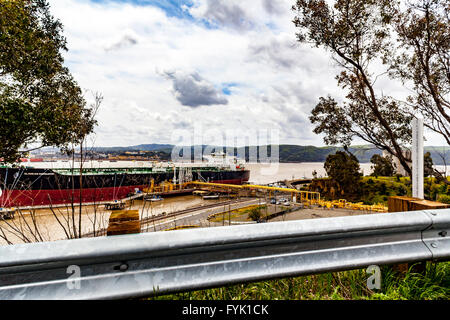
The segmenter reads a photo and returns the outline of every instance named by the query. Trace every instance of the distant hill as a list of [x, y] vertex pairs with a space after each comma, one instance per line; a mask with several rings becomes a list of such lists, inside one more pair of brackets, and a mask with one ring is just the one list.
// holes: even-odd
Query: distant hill
[[100, 152], [104, 152], [131, 151], [135, 150], [148, 151], [161, 151], [170, 153], [174, 146], [169, 144], [142, 144], [140, 145], [124, 147], [96, 147], [92, 149], [95, 151]]
[[170, 151], [170, 153], [174, 146], [169, 144], [140, 144], [142, 145], [133, 146], [132, 148], [137, 150], [148, 151], [163, 151], [168, 150]]
[[440, 147], [434, 146], [426, 146], [428, 147], [424, 147], [425, 152], [430, 152], [430, 154], [432, 158], [435, 165], [446, 165], [444, 164], [450, 165], [450, 146], [438, 146]]
[[[328, 147], [302, 146], [294, 145], [279, 145], [279, 154], [280, 162], [286, 163], [291, 162], [291, 163], [302, 162], [324, 162], [329, 154], [333, 154], [339, 150], [343, 151], [343, 148], [330, 146]], [[361, 147], [349, 148], [349, 151], [353, 153], [357, 157], [360, 162], [370, 162], [370, 158], [375, 154], [381, 154], [381, 151], [373, 147], [367, 146], [363, 148]], [[245, 147], [246, 155], [248, 155], [249, 147]], [[243, 148], [238, 148], [242, 152]], [[270, 150], [270, 145], [267, 149]], [[259, 154], [259, 148], [257, 148], [258, 152]]]
[[[331, 146], [319, 147], [311, 146], [289, 145], [279, 145], [279, 161], [285, 163], [290, 162], [324, 162], [329, 154], [332, 154], [339, 150], [343, 150], [343, 148]], [[98, 147], [93, 149], [99, 152], [109, 152], [140, 150], [145, 151], [160, 151], [170, 154], [174, 146], [170, 144], [141, 144], [141, 145], [122, 147]], [[353, 146], [348, 149], [358, 158], [361, 163], [368, 163], [374, 154], [382, 154], [382, 151], [373, 146], [366, 145], [360, 146]], [[450, 147], [439, 147], [429, 146], [424, 148], [426, 152], [430, 152], [435, 165], [443, 165], [444, 161], [450, 165]], [[246, 147], [234, 148], [234, 155], [242, 154], [245, 151], [247, 162], [249, 159], [249, 146]], [[215, 151], [221, 150], [225, 151], [223, 147], [215, 147]], [[194, 155], [194, 145], [191, 148], [191, 155]], [[257, 149], [259, 155], [259, 147], [252, 147]], [[202, 146], [202, 150], [205, 150], [206, 146]], [[270, 155], [270, 145], [268, 148]]]

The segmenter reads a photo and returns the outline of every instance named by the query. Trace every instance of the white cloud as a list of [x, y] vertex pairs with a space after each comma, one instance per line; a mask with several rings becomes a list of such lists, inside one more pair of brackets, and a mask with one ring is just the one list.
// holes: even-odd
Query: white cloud
[[228, 101], [223, 94], [222, 94], [209, 82], [201, 77], [198, 73], [194, 72], [193, 73], [173, 72], [166, 71], [164, 73], [167, 78], [173, 81], [173, 92], [178, 101], [184, 106], [195, 107], [213, 105], [226, 105]]
[[[218, 27], [210, 29], [200, 22], [168, 16], [163, 10], [152, 6], [139, 6], [120, 2], [93, 3], [89, 1], [54, 0], [50, 2], [52, 14], [62, 21], [68, 42], [69, 52], [65, 55], [67, 64], [82, 88], [100, 92], [106, 97], [98, 115], [99, 121], [96, 140], [97, 145], [123, 145], [151, 142], [170, 143], [171, 132], [177, 128], [192, 129], [195, 124], [201, 123], [204, 128], [216, 128], [223, 131], [238, 127], [247, 130], [254, 128], [280, 128], [279, 122], [282, 117], [271, 100], [263, 100], [263, 95], [272, 96], [275, 86], [291, 83], [304, 74], [300, 66], [295, 74], [287, 68], [281, 68], [275, 61], [295, 62], [295, 49], [286, 56], [278, 57], [273, 48], [260, 56], [253, 54], [255, 46], [278, 41], [284, 44], [290, 41], [295, 44], [295, 33], [287, 10], [284, 18], [278, 13], [277, 20], [264, 6], [263, 1], [254, 7], [244, 7], [241, 2], [221, 2], [221, 15], [208, 6], [208, 1], [196, 1], [196, 7], [188, 9], [199, 18], [201, 10], [206, 14], [212, 14]], [[160, 75], [167, 70], [177, 70], [176, 75], [169, 81]], [[237, 31], [240, 21], [248, 21], [243, 33]], [[292, 99], [289, 101], [291, 108], [303, 108]], [[230, 88], [231, 96], [221, 93], [222, 88]], [[302, 134], [295, 142], [300, 143], [306, 138]], [[234, 13], [242, 18], [233, 20]], [[222, 26], [222, 22], [235, 25]], [[282, 130], [281, 135], [289, 136]], [[319, 145], [321, 139], [315, 137]], [[284, 27], [289, 24], [289, 31]]]
[[110, 51], [119, 50], [125, 48], [132, 47], [132, 46], [137, 44], [138, 42], [138, 40], [134, 37], [132, 35], [128, 35], [126, 34], [119, 40], [111, 45], [107, 46], [105, 49], [106, 51]]
[[[65, 54], [66, 63], [82, 88], [100, 92], [105, 96], [98, 117], [96, 144], [100, 146], [125, 145], [148, 143], [171, 143], [171, 133], [177, 129], [192, 130], [199, 123], [205, 129], [232, 130], [279, 129], [281, 143], [310, 144], [322, 145], [322, 139], [314, 134], [307, 116], [320, 96], [326, 94], [341, 95], [334, 79], [335, 72], [327, 54], [317, 49], [311, 49], [296, 42], [290, 0], [267, 1], [263, 0], [249, 1], [228, 0], [224, 1], [194, 0], [194, 6], [187, 9], [195, 19], [181, 19], [174, 16], [170, 17], [161, 9], [150, 5], [142, 6], [117, 2], [94, 3], [87, 0], [50, 0], [52, 14], [62, 21], [70, 52]], [[160, 76], [167, 70], [177, 70], [169, 79]]]
[[189, 11], [196, 17], [205, 19], [212, 25], [222, 27], [227, 27], [238, 30], [248, 30], [252, 28], [253, 24], [252, 22], [238, 2], [227, 0], [208, 0], [204, 1], [197, 1], [197, 7]]

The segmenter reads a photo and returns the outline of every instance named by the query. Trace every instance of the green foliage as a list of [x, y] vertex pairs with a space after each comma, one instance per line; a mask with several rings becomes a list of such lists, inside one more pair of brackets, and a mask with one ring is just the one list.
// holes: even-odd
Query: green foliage
[[450, 204], [450, 195], [442, 194], [440, 195], [439, 196], [438, 201], [443, 203]]
[[[356, 201], [362, 201], [366, 204], [372, 204], [384, 202], [386, 204], [388, 196], [412, 196], [411, 185], [411, 181], [409, 177], [395, 177], [363, 177], [361, 181], [361, 193], [356, 197]], [[429, 200], [438, 201], [446, 203], [448, 186], [444, 183], [437, 183], [436, 178], [425, 178], [424, 183], [424, 192], [425, 198]]]
[[[344, 151], [344, 148], [340, 147], [328, 146], [324, 147], [304, 146], [288, 145], [279, 145], [279, 152], [280, 162], [324, 162], [329, 154], [333, 154], [337, 151]], [[374, 154], [382, 152], [372, 146], [365, 146], [359, 147], [355, 146], [353, 147], [349, 147], [348, 150], [357, 157], [360, 162], [369, 162], [370, 158]]]
[[[448, 0], [393, 1], [379, 0], [338, 0], [331, 2], [320, 0], [297, 0], [292, 8], [296, 15], [293, 22], [297, 28], [298, 41], [328, 50], [341, 71], [336, 76], [338, 85], [347, 95], [340, 101], [331, 96], [321, 97], [311, 112], [310, 119], [313, 125], [315, 133], [324, 135], [324, 142], [329, 145], [340, 145], [349, 146], [355, 138], [359, 138], [397, 157], [406, 172], [411, 173], [406, 157], [402, 151], [402, 146], [409, 144], [411, 139], [411, 121], [414, 113], [421, 113], [426, 126], [443, 137], [450, 146], [450, 116], [448, 110], [450, 103], [448, 96], [450, 90], [448, 53], [450, 49], [450, 20]], [[409, 82], [411, 95], [405, 98], [386, 95], [375, 83], [381, 74], [387, 74], [390, 79], [403, 85]], [[385, 72], [374, 74], [373, 70], [380, 66], [381, 61]], [[426, 176], [430, 175], [430, 165], [426, 163]], [[438, 152], [433, 151], [432, 158], [439, 159]]]
[[355, 193], [357, 190], [361, 176], [359, 163], [355, 156], [346, 152], [338, 151], [333, 155], [329, 155], [324, 163], [324, 167], [326, 171], [328, 176], [339, 185], [342, 190], [346, 193]]
[[[353, 202], [362, 202], [367, 205], [382, 203], [387, 204], [388, 198], [390, 196], [412, 196], [411, 179], [408, 177], [403, 177], [399, 176], [391, 177], [380, 177], [365, 176], [360, 179], [358, 187], [353, 193], [346, 193], [344, 198]], [[424, 178], [424, 194], [426, 199], [436, 201], [447, 201], [447, 195], [450, 196], [450, 193], [447, 193], [450, 189], [446, 184], [442, 182], [438, 183], [437, 178]], [[333, 184], [331, 179], [315, 179], [311, 185], [309, 191], [317, 191], [321, 193], [321, 195], [327, 199], [335, 199], [342, 198], [342, 196], [338, 194], [333, 197], [330, 193], [330, 190]]]
[[374, 145], [397, 157], [407, 172], [411, 172], [401, 147], [411, 141], [411, 129], [409, 125], [412, 118], [411, 113], [407, 111], [405, 105], [379, 91], [374, 85], [376, 81], [371, 70], [380, 60], [385, 61], [386, 54], [392, 47], [390, 35], [391, 31], [390, 24], [397, 12], [395, 3], [384, 1], [338, 0], [332, 3], [320, 0], [297, 0], [293, 8], [297, 15], [293, 21], [298, 30], [297, 36], [298, 41], [322, 48], [332, 53], [332, 57], [342, 69], [336, 76], [338, 85], [346, 94], [345, 99], [341, 102], [330, 96], [319, 98], [319, 102], [311, 112], [310, 121], [315, 125], [314, 132], [318, 134], [323, 134], [325, 143], [329, 145], [339, 144], [345, 146], [350, 146], [355, 137]]
[[406, 2], [407, 10], [401, 8], [393, 20], [393, 27], [396, 33], [395, 41], [400, 45], [400, 53], [396, 54], [394, 47], [390, 51], [394, 56], [391, 63], [390, 75], [410, 84], [411, 95], [407, 97], [407, 102], [414, 107], [414, 112], [421, 112], [425, 125], [434, 132], [441, 135], [450, 146], [450, 117], [449, 110], [450, 102], [448, 94], [450, 90], [449, 71], [450, 63], [449, 59], [450, 45], [450, 9], [448, 0], [416, 0]]
[[407, 185], [410, 179], [407, 177], [363, 177], [361, 180], [361, 191], [356, 201], [361, 201], [365, 204], [372, 205], [370, 204], [382, 203], [387, 204], [388, 196], [402, 196], [411, 195], [411, 188]]
[[426, 177], [433, 176], [434, 169], [433, 168], [433, 160], [430, 152], [426, 152], [424, 156], [424, 176]]
[[435, 300], [450, 299], [450, 263], [448, 262], [436, 264], [434, 263], [427, 263], [425, 274], [414, 273], [413, 270], [414, 266], [411, 266], [409, 272], [407, 272], [403, 278], [399, 278], [397, 274], [388, 268], [385, 267], [383, 271], [382, 292], [372, 295], [371, 299], [380, 299], [385, 300], [389, 299], [416, 300]]
[[387, 194], [387, 187], [386, 183], [383, 182], [379, 184], [379, 190], [378, 190], [380, 194], [385, 195]]
[[249, 210], [248, 215], [249, 218], [254, 221], [259, 221], [261, 218], [261, 210], [258, 206], [257, 208], [253, 208]]
[[91, 132], [96, 123], [93, 119], [93, 111], [85, 106], [85, 102], [80, 89], [67, 68], [63, 66], [63, 58], [61, 52], [67, 50], [66, 41], [62, 34], [62, 24], [51, 16], [48, 3], [44, 0], [0, 1], [0, 128], [0, 157], [8, 161], [14, 161], [20, 156], [19, 149], [24, 147], [33, 142], [38, 142], [43, 146], [55, 145], [64, 146], [70, 142], [78, 142]]
[[376, 154], [372, 156], [371, 160], [370, 160], [373, 165], [372, 167], [373, 171], [371, 175], [376, 177], [379, 176], [384, 176], [386, 177], [393, 176], [395, 170], [394, 166], [392, 162], [392, 157], [389, 156], [385, 157]]

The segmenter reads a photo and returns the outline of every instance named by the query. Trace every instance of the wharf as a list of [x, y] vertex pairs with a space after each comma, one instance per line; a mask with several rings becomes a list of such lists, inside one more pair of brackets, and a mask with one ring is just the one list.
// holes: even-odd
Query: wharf
[[125, 207], [125, 202], [121, 201], [113, 201], [105, 204], [105, 209], [108, 210], [123, 210]]
[[161, 196], [182, 195], [191, 194], [197, 189], [192, 188], [188, 188], [188, 189], [175, 190], [159, 192], [154, 192], [146, 193], [149, 195]]
[[14, 216], [17, 210], [18, 209], [12, 208], [0, 208], [0, 220], [13, 219], [14, 219]]

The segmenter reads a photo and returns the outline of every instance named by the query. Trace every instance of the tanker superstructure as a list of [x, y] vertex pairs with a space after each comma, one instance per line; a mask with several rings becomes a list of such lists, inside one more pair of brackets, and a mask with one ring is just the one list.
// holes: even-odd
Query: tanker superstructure
[[45, 164], [36, 164], [16, 167], [8, 166], [0, 166], [0, 207], [43, 206], [78, 202], [91, 203], [123, 199], [131, 193], [142, 191], [152, 185], [159, 185], [165, 182], [180, 184], [190, 181], [202, 181], [229, 184], [242, 184], [248, 181], [250, 173], [235, 157], [228, 157], [222, 153], [204, 157], [209, 161], [196, 163], [145, 163], [141, 162], [139, 166], [129, 164], [121, 166], [119, 162], [108, 162], [111, 167], [105, 166], [106, 162], [91, 163], [85, 163], [82, 170], [76, 168], [79, 164], [66, 163], [66, 167], [50, 168], [45, 168]]

